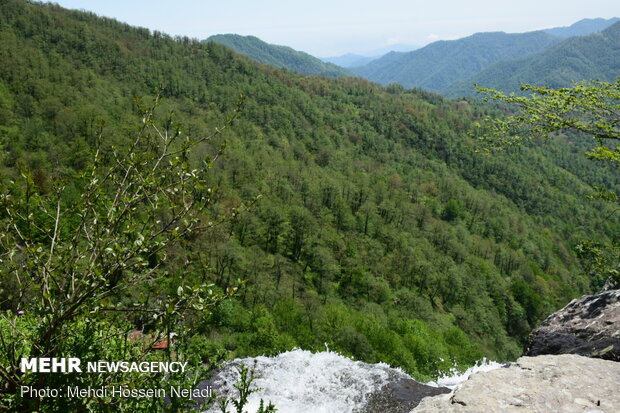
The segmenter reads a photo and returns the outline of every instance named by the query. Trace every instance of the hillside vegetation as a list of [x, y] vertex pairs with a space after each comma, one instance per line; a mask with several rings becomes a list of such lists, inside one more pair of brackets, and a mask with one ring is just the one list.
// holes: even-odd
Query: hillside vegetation
[[[458, 364], [466, 367], [482, 356], [503, 360], [518, 357], [524, 337], [545, 316], [591, 287], [591, 280], [581, 269], [572, 248], [582, 239], [617, 237], [618, 219], [606, 205], [587, 200], [590, 183], [618, 187], [616, 170], [593, 167], [582, 155], [587, 146], [569, 135], [490, 157], [476, 152], [475, 140], [468, 136], [474, 122], [499, 110], [474, 102], [446, 100], [435, 94], [392, 86], [386, 89], [361, 79], [310, 77], [259, 65], [214, 43], [168, 36], [87, 13], [18, 0], [0, 2], [0, 96], [1, 180], [18, 179], [20, 167], [32, 171], [36, 191], [49, 195], [53, 177], [69, 180], [91, 163], [98, 120], [105, 119], [104, 138], [118, 144], [127, 143], [139, 120], [131, 98], [151, 95], [162, 82], [165, 86], [162, 112], [173, 111], [185, 134], [206, 135], [223, 122], [243, 92], [247, 96], [240, 118], [213, 143], [196, 149], [187, 161], [198, 166], [225, 142], [224, 153], [210, 173], [217, 203], [203, 219], [216, 221], [260, 195], [253, 206], [202, 235], [185, 239], [183, 247], [168, 250], [170, 274], [183, 273], [183, 277], [164, 277], [149, 294], [150, 299], [177, 293], [179, 285], [196, 280], [212, 281], [223, 291], [239, 278], [247, 281], [235, 298], [223, 302], [187, 340], [208, 361], [217, 352], [229, 357], [275, 353], [296, 347], [313, 350], [329, 348], [361, 360], [396, 365], [419, 378], [427, 378]], [[4, 283], [0, 292], [0, 309], [15, 311], [21, 304]], [[548, 35], [536, 34], [531, 48], [550, 42]], [[129, 303], [135, 291], [124, 291], [114, 299]], [[138, 328], [149, 323], [143, 319], [129, 319]]]

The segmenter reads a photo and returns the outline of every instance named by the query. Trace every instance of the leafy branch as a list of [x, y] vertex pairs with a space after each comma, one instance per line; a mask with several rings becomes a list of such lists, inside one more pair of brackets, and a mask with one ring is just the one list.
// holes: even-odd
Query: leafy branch
[[[104, 139], [104, 126], [101, 122], [91, 163], [73, 179], [55, 179], [52, 191], [47, 192], [36, 186], [30, 171], [22, 169], [21, 179], [0, 186], [0, 274], [1, 280], [0, 305], [7, 311], [0, 313], [0, 374], [4, 383], [0, 388], [0, 397], [12, 398], [20, 385], [33, 384], [42, 389], [51, 376], [41, 374], [36, 377], [20, 372], [18, 364], [21, 357], [43, 357], [76, 356], [83, 350], [67, 344], [84, 342], [80, 325], [108, 325], [111, 331], [93, 343], [103, 347], [116, 339], [126, 340], [126, 329], [114, 326], [115, 317], [109, 318], [110, 311], [136, 314], [146, 312], [151, 313], [151, 324], [160, 326], [169, 340], [172, 332], [189, 312], [205, 312], [236, 292], [237, 285], [217, 292], [211, 284], [181, 285], [175, 295], [152, 299], [138, 295], [138, 302], [130, 306], [123, 305], [121, 298], [152, 290], [168, 272], [166, 265], [170, 248], [211, 227], [212, 223], [203, 222], [217, 190], [208, 183], [208, 171], [224, 149], [224, 145], [215, 146], [213, 140], [231, 126], [240, 113], [243, 96], [225, 123], [209, 135], [193, 138], [183, 134], [172, 113], [160, 124], [154, 115], [162, 100], [160, 89], [150, 104], [135, 100], [142, 116], [140, 126], [135, 136], [124, 146], [109, 145]], [[189, 161], [191, 151], [200, 145], [210, 145], [215, 153], [198, 168]], [[23, 310], [36, 327], [27, 333], [17, 326]], [[23, 402], [34, 408], [40, 408], [38, 401]], [[168, 350], [165, 357], [173, 357]]]

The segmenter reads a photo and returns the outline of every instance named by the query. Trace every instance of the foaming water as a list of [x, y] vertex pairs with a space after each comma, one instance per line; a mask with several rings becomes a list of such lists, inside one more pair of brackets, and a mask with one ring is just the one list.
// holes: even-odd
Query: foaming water
[[239, 375], [234, 365], [242, 363], [249, 367], [255, 366], [257, 375], [252, 387], [262, 389], [250, 396], [246, 411], [255, 412], [262, 398], [266, 403], [271, 401], [281, 413], [298, 413], [311, 411], [315, 413], [350, 413], [360, 410], [365, 404], [367, 395], [381, 388], [395, 378], [408, 376], [399, 369], [394, 369], [383, 363], [369, 364], [351, 360], [336, 353], [327, 351], [316, 353], [298, 349], [283, 353], [275, 357], [256, 357], [236, 360], [218, 374], [214, 383], [216, 388], [225, 382], [228, 387], [238, 379]]
[[[386, 385], [410, 377], [400, 369], [390, 367], [385, 363], [369, 364], [352, 360], [331, 351], [315, 353], [297, 349], [272, 357], [258, 357], [238, 359], [224, 367], [216, 376], [213, 382], [214, 389], [217, 393], [234, 398], [238, 394], [231, 387], [239, 378], [237, 367], [240, 363], [255, 368], [255, 379], [251, 387], [261, 389], [249, 396], [249, 402], [243, 410], [254, 413], [258, 408], [261, 399], [274, 404], [280, 413], [353, 413], [363, 410], [370, 395], [379, 391]], [[442, 377], [435, 382], [426, 383], [435, 387], [444, 386], [453, 388], [458, 383], [465, 380], [475, 371], [486, 371], [501, 367], [500, 363], [484, 361], [464, 372]], [[210, 408], [207, 412], [219, 412], [216, 406]]]
[[467, 380], [473, 373], [490, 371], [499, 368], [504, 367], [506, 363], [499, 363], [494, 361], [490, 361], [484, 358], [479, 361], [473, 366], [461, 373], [455, 368], [451, 369], [450, 373], [440, 377], [436, 381], [432, 381], [424, 384], [440, 387], [447, 387], [453, 389], [459, 384]]

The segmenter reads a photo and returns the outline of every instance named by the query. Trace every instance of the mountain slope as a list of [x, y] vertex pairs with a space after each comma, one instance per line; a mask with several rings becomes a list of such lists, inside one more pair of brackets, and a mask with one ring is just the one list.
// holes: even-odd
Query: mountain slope
[[214, 42], [225, 46], [238, 53], [246, 56], [261, 63], [271, 65], [280, 68], [285, 68], [302, 74], [311, 75], [321, 75], [329, 77], [347, 76], [351, 76], [352, 73], [343, 68], [330, 63], [326, 63], [306, 53], [295, 50], [289, 47], [269, 44], [253, 36], [242, 36], [234, 34], [222, 34], [209, 37], [206, 41]]
[[544, 32], [558, 37], [565, 38], [588, 35], [603, 31], [610, 26], [620, 20], [618, 17], [607, 19], [600, 18], [592, 19], [583, 19], [569, 26], [552, 28], [543, 30]]
[[[62, 178], [70, 190], [72, 177], [89, 166], [102, 118], [105, 144], [127, 145], [142, 120], [131, 104], [131, 97], [148, 95], [163, 82], [165, 88], [160, 117], [173, 113], [187, 134], [209, 137], [234, 109], [240, 93], [247, 95], [241, 117], [214, 142], [198, 147], [187, 162], [201, 169], [225, 143], [224, 153], [210, 170], [217, 202], [203, 219], [210, 223], [235, 214], [202, 236], [188, 236], [182, 248], [166, 251], [168, 276], [154, 283], [148, 297], [165, 299], [183, 285], [210, 282], [223, 291], [239, 278], [247, 281], [241, 292], [209, 313], [199, 313], [179, 340], [190, 340], [206, 360], [216, 352], [229, 357], [275, 353], [296, 347], [318, 351], [326, 347], [368, 362], [383, 361], [425, 378], [453, 368], [454, 364], [469, 365], [483, 355], [506, 359], [518, 356], [522, 338], [547, 314], [589, 288], [590, 280], [580, 270], [573, 246], [586, 237], [603, 241], [616, 234], [620, 222], [606, 205], [585, 200], [590, 184], [619, 185], [614, 171], [595, 168], [581, 155], [588, 145], [561, 135], [552, 142], [491, 157], [478, 154], [469, 133], [473, 124], [494, 111], [490, 107], [446, 100], [429, 92], [388, 90], [361, 79], [308, 77], [256, 64], [215, 43], [173, 38], [91, 14], [18, 0], [0, 2], [0, 100], [0, 180], [18, 179], [24, 167], [33, 171], [33, 190], [52, 195], [54, 178]], [[16, 311], [16, 295], [3, 285], [0, 294], [3, 311]], [[119, 293], [110, 304], [135, 302], [131, 291]], [[243, 206], [259, 194], [263, 196], [248, 209]], [[147, 318], [126, 319], [139, 327]]]
[[474, 93], [473, 87], [474, 83], [508, 92], [518, 91], [520, 83], [525, 83], [561, 87], [568, 86], [573, 82], [589, 79], [596, 79], [604, 81], [615, 81], [620, 75], [620, 21], [601, 32], [585, 36], [570, 38], [545, 51], [520, 59], [510, 61], [500, 62], [463, 81], [457, 83], [446, 89], [446, 96], [457, 96], [470, 95]]
[[354, 72], [370, 80], [378, 82], [384, 85], [391, 83], [399, 83], [407, 88], [417, 87], [437, 92], [441, 92], [448, 86], [458, 80], [472, 75], [498, 61], [515, 58], [539, 51], [559, 42], [559, 39], [544, 32], [534, 32], [519, 34], [508, 34], [501, 32], [495, 33], [479, 33], [459, 40], [435, 42], [421, 49], [407, 53], [400, 53], [392, 52], [359, 68], [355, 68]]

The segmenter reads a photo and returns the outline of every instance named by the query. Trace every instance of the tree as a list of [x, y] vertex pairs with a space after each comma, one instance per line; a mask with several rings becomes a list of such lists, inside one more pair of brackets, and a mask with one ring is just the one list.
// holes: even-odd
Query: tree
[[485, 101], [492, 99], [508, 103], [516, 109], [516, 114], [509, 116], [505, 119], [487, 119], [486, 125], [488, 129], [480, 137], [495, 148], [499, 149], [507, 145], [518, 143], [535, 135], [547, 136], [551, 133], [570, 130], [583, 133], [597, 139], [599, 146], [590, 153], [590, 158], [609, 161], [620, 167], [620, 148], [609, 146], [620, 140], [620, 78], [614, 83], [595, 81], [578, 83], [569, 88], [554, 89], [542, 86], [523, 85], [520, 90], [533, 92], [529, 97], [505, 94], [496, 90], [485, 88], [478, 88], [478, 92], [486, 94]]
[[[186, 137], [174, 121], [172, 112], [161, 125], [154, 116], [161, 97], [159, 91], [150, 105], [136, 101], [142, 115], [139, 131], [126, 145], [114, 146], [103, 140], [103, 124], [94, 149], [92, 162], [76, 177], [55, 177], [50, 191], [36, 184], [29, 170], [21, 170], [23, 180], [0, 184], [0, 271], [1, 283], [0, 304], [5, 311], [0, 312], [0, 407], [9, 410], [37, 411], [122, 409], [185, 410], [189, 399], [172, 397], [168, 403], [160, 398], [141, 399], [129, 398], [58, 398], [23, 396], [20, 390], [24, 385], [39, 389], [65, 387], [69, 385], [97, 388], [115, 385], [137, 389], [182, 383], [189, 387], [201, 378], [200, 369], [175, 375], [89, 374], [37, 374], [20, 371], [21, 357], [75, 357], [87, 360], [141, 360], [184, 360], [184, 337], [182, 333], [174, 351], [169, 347], [159, 354], [149, 351], [154, 343], [165, 341], [170, 345], [173, 334], [191, 326], [190, 319], [199, 320], [216, 304], [235, 292], [236, 286], [219, 292], [210, 284], [192, 283], [183, 269], [167, 265], [171, 248], [182, 244], [215, 224], [205, 220], [207, 207], [213, 202], [215, 189], [208, 185], [207, 173], [223, 148], [215, 149], [214, 156], [197, 168], [189, 161], [191, 149], [211, 141], [238, 116], [240, 103], [224, 125], [211, 135], [198, 138]], [[138, 322], [152, 331], [144, 340], [128, 340], [128, 334]]]
[[444, 209], [442, 213], [442, 218], [448, 221], [452, 221], [458, 218], [463, 214], [461, 205], [457, 200], [451, 199], [446, 204]]
[[[568, 88], [553, 89], [548, 87], [527, 85], [521, 87], [522, 92], [534, 92], [529, 96], [506, 95], [499, 91], [487, 88], [478, 88], [478, 91], [486, 95], [485, 101], [492, 99], [508, 103], [515, 112], [504, 119], [486, 118], [485, 125], [478, 125], [482, 130], [478, 137], [485, 143], [485, 150], [501, 150], [507, 146], [520, 144], [534, 136], [548, 137], [552, 133], [571, 131], [583, 136], [591, 136], [598, 144], [586, 154], [591, 159], [608, 163], [620, 168], [620, 78], [615, 82], [585, 81]], [[617, 240], [613, 240], [612, 244], [604, 248], [599, 242], [587, 241], [577, 246], [576, 250], [579, 257], [588, 261], [585, 268], [613, 278], [616, 282], [620, 284], [620, 273], [616, 267], [620, 253]], [[620, 205], [620, 195], [611, 189], [596, 185], [596, 195], [590, 197], [600, 199]]]

